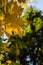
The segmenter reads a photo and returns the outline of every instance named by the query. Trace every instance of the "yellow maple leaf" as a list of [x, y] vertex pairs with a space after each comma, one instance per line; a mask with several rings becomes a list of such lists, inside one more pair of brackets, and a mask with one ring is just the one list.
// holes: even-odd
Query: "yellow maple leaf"
[[[4, 19], [2, 23], [3, 23], [4, 27], [6, 28], [4, 30], [6, 32], [7, 35], [11, 35], [12, 34], [12, 31], [17, 33], [16, 34], [18, 34], [19, 36], [22, 36], [22, 31], [23, 31], [23, 28], [22, 27], [23, 27], [23, 21], [20, 19], [20, 16], [23, 10], [23, 8], [21, 8], [22, 7], [17, 5], [15, 2], [13, 2], [13, 0], [4, 5], [6, 5], [6, 7], [3, 5], [3, 12], [4, 12], [4, 15], [5, 16]], [[5, 7], [5, 8], [4, 7]], [[4, 22], [4, 23], [3, 22]]]

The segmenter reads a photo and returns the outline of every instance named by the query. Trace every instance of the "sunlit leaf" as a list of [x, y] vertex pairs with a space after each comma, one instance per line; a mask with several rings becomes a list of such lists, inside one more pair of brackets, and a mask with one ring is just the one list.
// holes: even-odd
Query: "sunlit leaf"
[[[22, 26], [23, 28], [23, 22], [20, 18], [21, 13], [22, 15], [23, 8], [20, 7], [22, 6], [18, 6], [17, 3], [16, 3], [12, 1], [11, 1], [7, 3], [7, 1], [5, 0], [1, 3], [3, 3], [3, 11], [4, 15], [0, 16], [0, 20], [2, 20], [2, 21], [1, 25], [2, 23], [5, 28], [4, 27], [4, 31], [5, 31], [7, 35], [11, 35], [12, 33], [12, 31], [19, 35], [20, 36], [22, 36], [22, 30], [23, 32]], [[6, 7], [5, 8], [5, 6], [6, 6]]]

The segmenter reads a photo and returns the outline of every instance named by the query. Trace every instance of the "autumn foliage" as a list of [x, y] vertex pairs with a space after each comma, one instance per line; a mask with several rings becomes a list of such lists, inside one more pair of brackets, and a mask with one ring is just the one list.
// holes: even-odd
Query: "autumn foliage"
[[[43, 65], [43, 60], [42, 62], [43, 58], [43, 17], [42, 12], [36, 9], [35, 9], [31, 6], [26, 9], [26, 11], [23, 10], [27, 7], [27, 4], [25, 3], [29, 2], [33, 2], [33, 0], [28, 1], [30, 0], [25, 1], [27, 0], [0, 0], [0, 65], [28, 65], [29, 63], [33, 63], [33, 65], [39, 64], [37, 65]], [[26, 60], [27, 56], [29, 56], [30, 60]], [[4, 38], [5, 36], [3, 38], [4, 33], [7, 37], [8, 38]], [[4, 44], [3, 42], [4, 40]]]

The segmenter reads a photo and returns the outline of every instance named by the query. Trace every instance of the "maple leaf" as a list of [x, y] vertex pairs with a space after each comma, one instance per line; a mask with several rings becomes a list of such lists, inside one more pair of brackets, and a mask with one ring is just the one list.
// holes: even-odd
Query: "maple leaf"
[[[5, 2], [5, 4], [3, 6], [4, 18], [4, 20], [2, 22], [4, 26], [5, 27], [4, 31], [5, 31], [7, 35], [11, 35], [13, 30], [14, 33], [15, 31], [15, 34], [19, 34], [17, 35], [22, 36], [23, 27], [22, 29], [23, 25], [23, 22], [20, 18], [21, 13], [22, 15], [23, 8], [20, 7], [22, 6], [18, 6], [17, 3], [16, 3], [12, 1], [8, 2], [9, 3]], [[3, 2], [5, 1], [7, 0], [3, 0]], [[6, 8], [5, 6], [6, 4]], [[2, 19], [3, 19], [3, 18], [2, 17]], [[4, 22], [5, 23], [3, 23], [3, 22]]]

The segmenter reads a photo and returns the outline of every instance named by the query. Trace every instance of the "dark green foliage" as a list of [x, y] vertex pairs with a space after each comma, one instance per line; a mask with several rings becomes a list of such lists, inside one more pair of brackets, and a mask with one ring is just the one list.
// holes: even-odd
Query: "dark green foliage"
[[[36, 63], [38, 63], [38, 65], [43, 65], [43, 61], [42, 60], [43, 60], [43, 16], [41, 15], [41, 11], [34, 10], [32, 7], [28, 8], [27, 12], [26, 12], [25, 15], [23, 16], [23, 18], [22, 18], [24, 20], [24, 17], [25, 17], [25, 22], [27, 20], [29, 22], [30, 21], [30, 26], [31, 26], [32, 33], [29, 32], [28, 33], [26, 33], [26, 35], [23, 37], [23, 42], [25, 42], [26, 45], [27, 46], [27, 49], [28, 51], [27, 51], [27, 55], [25, 56], [26, 57], [27, 55], [30, 55], [30, 58], [31, 58], [30, 62], [33, 62], [33, 65], [36, 65]], [[25, 51], [25, 50], [23, 55], [24, 57]], [[39, 28], [38, 25], [39, 25]], [[26, 13], [28, 13], [26, 14]], [[40, 26], [42, 26], [40, 27]], [[27, 14], [28, 14], [28, 15]], [[35, 24], [34, 24], [35, 23]]]

